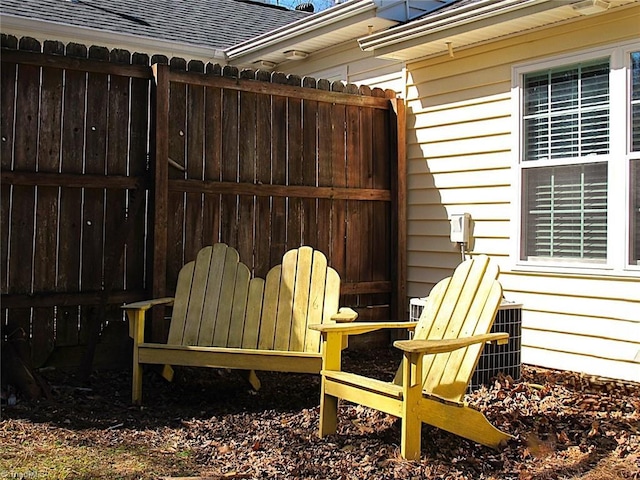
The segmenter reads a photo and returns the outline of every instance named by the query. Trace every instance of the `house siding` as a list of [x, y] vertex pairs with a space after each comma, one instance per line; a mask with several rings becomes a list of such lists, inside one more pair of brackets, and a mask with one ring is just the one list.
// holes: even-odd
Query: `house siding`
[[595, 375], [640, 382], [640, 280], [630, 277], [548, 274], [515, 270], [510, 255], [514, 250], [513, 200], [518, 194], [513, 185], [515, 178], [514, 128], [519, 124], [513, 113], [511, 89], [513, 65], [640, 38], [640, 7], [634, 7], [547, 28], [458, 51], [454, 57], [440, 56], [407, 63], [407, 106], [408, 200], [408, 296], [424, 297], [437, 281], [449, 275], [462, 256], [458, 247], [449, 240], [449, 218], [452, 213], [470, 212], [473, 220], [473, 239], [469, 250], [474, 254], [487, 253], [499, 262], [506, 299], [523, 304], [522, 362], [553, 368], [575, 370]]

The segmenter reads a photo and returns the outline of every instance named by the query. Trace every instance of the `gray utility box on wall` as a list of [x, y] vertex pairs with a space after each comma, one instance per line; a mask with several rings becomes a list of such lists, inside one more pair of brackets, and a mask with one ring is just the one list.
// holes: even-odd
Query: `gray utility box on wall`
[[[489, 385], [491, 379], [501, 373], [509, 376], [515, 380], [519, 379], [521, 375], [521, 340], [522, 318], [522, 305], [508, 302], [503, 300], [495, 319], [491, 332], [505, 332], [509, 334], [508, 344], [502, 345], [486, 344], [470, 383], [469, 390], [474, 390], [483, 385]], [[426, 302], [426, 298], [412, 298], [410, 302], [410, 321], [418, 321]]]

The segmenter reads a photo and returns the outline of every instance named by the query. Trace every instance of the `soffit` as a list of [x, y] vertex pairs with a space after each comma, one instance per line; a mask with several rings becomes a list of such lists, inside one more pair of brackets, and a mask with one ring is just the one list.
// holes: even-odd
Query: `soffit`
[[[556, 2], [552, 1], [536, 5], [539, 11], [531, 10], [525, 15], [518, 15], [512, 14], [494, 18], [483, 22], [473, 22], [430, 31], [428, 27], [419, 35], [407, 40], [387, 43], [378, 42], [378, 46], [368, 46], [366, 37], [358, 40], [364, 50], [371, 51], [377, 57], [408, 61], [435, 55], [439, 55], [447, 52], [449, 41], [454, 50], [491, 41], [536, 29], [584, 17], [574, 9], [569, 2]], [[640, 2], [636, 0], [612, 0], [608, 11], [618, 8], [628, 7]], [[398, 28], [405, 28], [411, 24], [407, 24]], [[387, 32], [394, 32], [393, 28]]]
[[366, 36], [370, 33], [385, 30], [397, 24], [397, 21], [376, 17], [374, 12], [361, 15], [358, 19], [351, 19], [340, 21], [319, 29], [315, 29], [301, 35], [297, 35], [290, 39], [284, 39], [276, 44], [250, 52], [241, 54], [234, 58], [234, 54], [229, 56], [229, 64], [235, 64], [248, 65], [260, 61], [279, 64], [289, 60], [284, 53], [291, 50], [310, 53], [318, 52], [327, 48]]

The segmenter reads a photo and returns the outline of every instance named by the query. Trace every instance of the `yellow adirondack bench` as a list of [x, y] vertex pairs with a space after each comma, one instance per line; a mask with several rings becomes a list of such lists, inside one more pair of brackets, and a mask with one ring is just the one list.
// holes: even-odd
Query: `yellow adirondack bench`
[[[140, 405], [142, 397], [142, 364], [165, 364], [164, 374], [170, 380], [172, 376], [171, 365], [207, 367], [304, 373], [320, 373], [322, 361], [320, 334], [306, 327], [311, 323], [345, 322], [355, 320], [357, 313], [347, 308], [339, 309], [340, 279], [338, 273], [328, 265], [324, 253], [307, 246], [288, 251], [283, 257], [282, 264], [271, 268], [265, 279], [251, 278], [248, 267], [239, 261], [238, 252], [225, 244], [220, 243], [203, 248], [197, 255], [196, 260], [185, 265], [179, 273], [175, 297], [138, 302], [123, 306], [128, 316], [131, 335], [133, 339], [133, 371], [132, 402]], [[167, 344], [144, 342], [144, 325], [146, 311], [156, 305], [174, 305]], [[250, 379], [256, 389], [260, 385], [254, 374]]]
[[[401, 455], [408, 459], [419, 459], [421, 447], [421, 426], [423, 422], [491, 447], [496, 447], [511, 437], [491, 425], [482, 413], [468, 406], [462, 401], [485, 342], [507, 343], [507, 333], [489, 333], [502, 298], [502, 287], [497, 280], [498, 268], [484, 255], [460, 263], [452, 276], [439, 282], [431, 291], [419, 322], [358, 322], [347, 325], [310, 325], [312, 329], [322, 332], [324, 349], [321, 390], [320, 437], [336, 433], [338, 398], [376, 409], [401, 418]], [[382, 328], [407, 328], [414, 331], [413, 339], [393, 342], [403, 353], [402, 364], [393, 382], [381, 381], [341, 370], [341, 346], [346, 337], [373, 331]]]

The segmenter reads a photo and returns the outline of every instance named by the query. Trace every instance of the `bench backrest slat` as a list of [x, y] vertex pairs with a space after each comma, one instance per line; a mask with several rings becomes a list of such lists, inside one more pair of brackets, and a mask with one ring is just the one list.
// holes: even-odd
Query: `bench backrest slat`
[[282, 264], [274, 267], [267, 273], [266, 280], [255, 278], [251, 279], [249, 269], [240, 261], [236, 250], [222, 243], [203, 248], [198, 254], [196, 260], [185, 265], [179, 273], [168, 343], [172, 344], [245, 348], [320, 353], [320, 334], [307, 328], [308, 324], [325, 322], [337, 311], [340, 291], [340, 280], [337, 272], [328, 266], [326, 258], [322, 253], [306, 246], [288, 251], [283, 257]]

